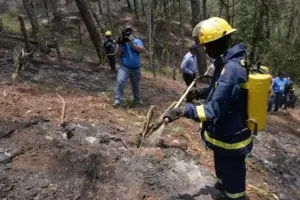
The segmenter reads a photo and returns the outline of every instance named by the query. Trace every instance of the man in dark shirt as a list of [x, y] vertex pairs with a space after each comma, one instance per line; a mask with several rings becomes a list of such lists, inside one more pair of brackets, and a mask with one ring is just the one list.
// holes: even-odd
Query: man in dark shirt
[[112, 34], [111, 31], [106, 31], [105, 34], [105, 38], [104, 45], [105, 53], [108, 59], [111, 70], [111, 71], [116, 72], [117, 72], [116, 67], [116, 60], [115, 56], [116, 44], [115, 39], [114, 41], [111, 37]]

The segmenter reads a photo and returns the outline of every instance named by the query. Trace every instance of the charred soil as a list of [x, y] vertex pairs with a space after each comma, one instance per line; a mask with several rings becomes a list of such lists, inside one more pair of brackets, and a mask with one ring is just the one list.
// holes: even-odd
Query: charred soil
[[[0, 53], [1, 58], [9, 58], [1, 60], [0, 85], [0, 114], [0, 198], [5, 199], [126, 199], [130, 200], [149, 199], [160, 199], [167, 200], [178, 199], [191, 200], [214, 199], [222, 194], [213, 188], [214, 180], [212, 153], [205, 148], [196, 132], [198, 125], [186, 119], [181, 119], [167, 126], [161, 138], [164, 142], [161, 148], [137, 148], [137, 136], [141, 129], [145, 115], [150, 105], [156, 105], [155, 116], [159, 116], [172, 102], [177, 100], [185, 88], [181, 82], [160, 78], [153, 78], [144, 73], [141, 87], [144, 105], [137, 108], [128, 107], [115, 109], [112, 105], [116, 75], [103, 68], [87, 63], [70, 63], [63, 66], [34, 63], [20, 73], [19, 82], [11, 82], [11, 75], [14, 69], [7, 51], [2, 49]], [[283, 111], [269, 117], [268, 130], [256, 136], [254, 150], [248, 161], [248, 192], [252, 199], [280, 199], [295, 200], [300, 198], [300, 175], [299, 144], [300, 140], [299, 123], [299, 109]], [[57, 93], [62, 96], [66, 104], [64, 123], [61, 123], [62, 102]], [[126, 91], [129, 101], [130, 91]]]

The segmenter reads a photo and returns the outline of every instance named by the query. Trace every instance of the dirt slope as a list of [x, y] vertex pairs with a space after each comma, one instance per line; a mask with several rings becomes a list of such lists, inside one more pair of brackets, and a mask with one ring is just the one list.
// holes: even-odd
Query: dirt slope
[[[181, 119], [167, 127], [162, 138], [180, 144], [177, 148], [136, 148], [136, 139], [148, 108], [153, 104], [157, 107], [156, 112], [157, 117], [172, 102], [179, 97], [184, 88], [181, 82], [159, 78], [155, 79], [147, 75], [143, 76], [142, 93], [145, 106], [136, 109], [126, 108], [115, 109], [111, 106], [115, 84], [115, 75], [106, 70], [90, 64], [68, 64], [64, 67], [36, 63], [21, 73], [21, 83], [11, 83], [12, 65], [8, 52], [1, 49], [0, 74], [0, 117], [0, 198], [13, 199], [146, 199], [160, 199], [164, 200], [179, 199], [191, 200], [214, 199], [222, 194], [212, 188], [214, 184], [212, 154], [206, 150], [196, 132], [198, 125], [186, 119]], [[248, 192], [253, 199], [299, 199], [300, 195], [299, 128], [299, 108], [292, 111], [279, 113], [270, 117], [269, 126], [265, 133], [259, 134], [255, 140], [255, 148], [248, 162]], [[66, 123], [59, 127], [62, 103], [56, 93], [60, 94], [66, 102]], [[129, 100], [130, 91], [126, 91]]]

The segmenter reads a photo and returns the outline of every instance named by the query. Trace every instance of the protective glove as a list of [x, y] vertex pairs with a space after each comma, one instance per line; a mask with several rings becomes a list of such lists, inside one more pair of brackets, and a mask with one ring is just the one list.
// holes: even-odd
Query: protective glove
[[168, 122], [169, 123], [176, 120], [183, 115], [184, 110], [183, 109], [185, 108], [173, 108], [175, 109], [171, 109], [165, 113], [164, 117], [163, 115], [164, 120]]
[[195, 88], [191, 88], [189, 92], [186, 97], [186, 101], [189, 102], [193, 101], [195, 98], [196, 100], [205, 98], [205, 88], [197, 88], [193, 87]]

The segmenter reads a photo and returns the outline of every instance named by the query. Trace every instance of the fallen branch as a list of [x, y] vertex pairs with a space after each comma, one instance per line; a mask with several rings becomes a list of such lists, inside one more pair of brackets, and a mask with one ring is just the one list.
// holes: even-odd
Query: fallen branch
[[154, 107], [152, 104], [148, 111], [146, 117], [146, 121], [144, 122], [143, 131], [141, 135], [141, 138], [139, 146], [140, 147], [142, 146], [144, 141], [145, 137], [149, 131], [150, 130], [149, 125], [150, 127], [151, 120], [153, 116], [153, 113]]
[[186, 151], [188, 148], [187, 144], [183, 143], [176, 142], [172, 141], [168, 141], [161, 139], [157, 144], [158, 147], [165, 148], [173, 148], [180, 149], [184, 151]]
[[[0, 33], [0, 38], [3, 38], [13, 40], [24, 41], [24, 38], [20, 36], [16, 35], [12, 35], [8, 34]], [[29, 43], [31, 43], [33, 45], [37, 46], [39, 45], [38, 41], [31, 39], [29, 39]], [[47, 47], [50, 48], [55, 48], [55, 44], [53, 43], [47, 43]]]
[[63, 97], [57, 93], [56, 92], [57, 96], [61, 99], [63, 105], [62, 106], [62, 111], [60, 121], [60, 125], [64, 123], [65, 121], [65, 113], [66, 105], [65, 101]]
[[192, 140], [191, 136], [188, 134], [183, 134], [184, 138], [185, 136], [186, 138], [191, 144], [194, 150], [199, 151], [197, 152], [202, 152], [202, 151], [194, 141], [195, 140]]
[[262, 189], [256, 187], [250, 184], [248, 184], [247, 188], [250, 190], [254, 190], [254, 192], [260, 196], [262, 196], [270, 200], [277, 200], [279, 199], [276, 195], [271, 192], [266, 191]]
[[164, 119], [163, 118], [166, 113], [166, 112], [175, 107], [175, 106], [177, 102], [173, 102], [167, 109], [158, 119], [154, 124], [153, 126], [149, 132], [149, 133], [153, 133], [155, 131], [164, 123]]

